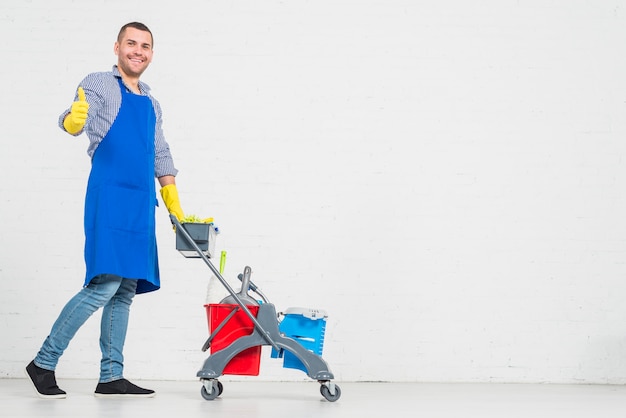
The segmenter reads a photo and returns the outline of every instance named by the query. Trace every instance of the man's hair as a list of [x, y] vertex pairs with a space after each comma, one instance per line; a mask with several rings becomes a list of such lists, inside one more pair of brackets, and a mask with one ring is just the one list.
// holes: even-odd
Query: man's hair
[[139, 22], [130, 22], [121, 27], [121, 28], [118, 34], [117, 41], [121, 42], [122, 39], [125, 32], [127, 28], [132, 28], [150, 33], [150, 34], [152, 41], [152, 47], [154, 46], [154, 42], [152, 33], [148, 27], [144, 24]]

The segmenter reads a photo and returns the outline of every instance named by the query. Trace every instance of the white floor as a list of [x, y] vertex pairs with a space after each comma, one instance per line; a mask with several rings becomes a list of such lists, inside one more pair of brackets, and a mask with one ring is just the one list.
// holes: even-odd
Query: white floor
[[157, 391], [157, 396], [150, 399], [100, 399], [93, 396], [95, 382], [79, 380], [60, 380], [61, 387], [68, 392], [68, 398], [63, 400], [44, 400], [37, 397], [29, 381], [25, 379], [0, 379], [0, 417], [102, 417], [131, 418], [159, 416], [189, 418], [199, 417], [292, 418], [319, 417], [374, 417], [378, 418], [403, 417], [445, 418], [450, 417], [513, 418], [520, 417], [573, 418], [582, 417], [597, 418], [626, 417], [626, 386], [498, 384], [357, 383], [336, 382], [342, 390], [341, 398], [335, 402], [328, 402], [321, 395], [316, 381], [302, 382], [222, 381], [225, 390], [217, 400], [207, 401], [201, 397], [199, 381], [151, 381], [135, 382]]

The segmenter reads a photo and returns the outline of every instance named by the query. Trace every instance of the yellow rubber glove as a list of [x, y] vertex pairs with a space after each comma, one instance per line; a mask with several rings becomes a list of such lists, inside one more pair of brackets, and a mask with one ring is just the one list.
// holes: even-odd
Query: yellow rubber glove
[[67, 132], [73, 135], [81, 132], [86, 122], [88, 113], [89, 105], [86, 99], [85, 93], [82, 87], [78, 87], [78, 100], [73, 103], [69, 114], [64, 118], [63, 125]]
[[175, 216], [179, 222], [185, 217], [184, 213], [181, 207], [177, 189], [175, 184], [170, 184], [161, 188], [160, 192], [164, 202], [169, 212]]

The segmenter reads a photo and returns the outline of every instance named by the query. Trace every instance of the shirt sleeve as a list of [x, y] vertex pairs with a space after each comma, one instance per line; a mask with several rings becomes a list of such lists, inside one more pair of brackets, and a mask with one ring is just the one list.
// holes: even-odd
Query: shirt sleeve
[[[87, 76], [80, 82], [75, 90], [74, 101], [78, 100], [78, 87], [82, 87], [85, 92], [86, 99], [89, 104], [88, 116], [84, 128], [73, 136], [78, 136], [85, 132], [90, 142], [88, 150], [88, 155], [93, 157], [93, 153], [110, 128], [118, 112], [121, 101], [121, 97], [115, 95], [116, 91], [106, 84], [112, 84], [113, 77], [106, 73], [92, 73]], [[59, 117], [59, 127], [64, 131], [63, 121], [66, 116], [71, 111], [71, 107], [65, 110]], [[112, 92], [107, 95], [107, 91]], [[104, 105], [108, 102], [107, 106]]]
[[[98, 113], [101, 106], [101, 94], [99, 94], [98, 90], [91, 87], [94, 85], [94, 75], [89, 75], [81, 81], [77, 87], [76, 86], [73, 102], [78, 101], [78, 88], [82, 87], [85, 92], [86, 99], [89, 104], [89, 107], [87, 120], [83, 129], [76, 133], [70, 135], [78, 136], [85, 131], [90, 121], [92, 115]], [[59, 115], [58, 125], [63, 131], [68, 133], [63, 125], [64, 119], [71, 111], [71, 106], [64, 111]]]
[[156, 99], [152, 98], [156, 117], [155, 136], [155, 177], [161, 177], [167, 175], [177, 176], [178, 171], [175, 167], [169, 146], [165, 138], [162, 127], [162, 111], [160, 105]]

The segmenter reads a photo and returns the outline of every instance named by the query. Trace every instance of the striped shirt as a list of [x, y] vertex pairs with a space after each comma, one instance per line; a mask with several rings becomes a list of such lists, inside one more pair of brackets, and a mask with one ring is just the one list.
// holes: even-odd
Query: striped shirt
[[[121, 76], [117, 66], [113, 66], [112, 71], [91, 73], [84, 78], [79, 85], [85, 90], [86, 99], [89, 104], [88, 116], [84, 129], [76, 135], [85, 131], [90, 142], [87, 151], [88, 155], [92, 157], [100, 143], [107, 134], [116, 118], [122, 103], [122, 97], [118, 81]], [[166, 175], [177, 175], [177, 170], [174, 166], [173, 159], [168, 144], [165, 139], [162, 128], [162, 111], [159, 103], [150, 93], [150, 86], [139, 80], [139, 87], [142, 95], [148, 96], [152, 102], [156, 118], [155, 135], [154, 141], [155, 145], [155, 176], [160, 177]], [[59, 116], [59, 125], [64, 131], [63, 120], [70, 112], [70, 107]], [[79, 99], [76, 94], [75, 100]]]

